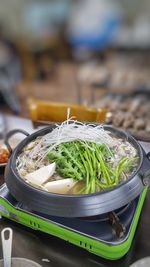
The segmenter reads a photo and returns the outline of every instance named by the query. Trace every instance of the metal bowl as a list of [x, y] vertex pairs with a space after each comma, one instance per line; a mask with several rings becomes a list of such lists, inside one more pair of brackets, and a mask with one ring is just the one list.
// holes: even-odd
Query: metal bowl
[[[34, 133], [28, 136], [28, 133], [24, 132], [27, 136], [16, 148], [13, 152], [5, 169], [5, 180], [8, 188], [13, 197], [18, 201], [21, 202], [34, 211], [49, 215], [64, 217], [85, 217], [98, 215], [107, 213], [114, 210], [118, 209], [126, 205], [138, 196], [142, 192], [144, 188], [147, 184], [150, 173], [150, 163], [148, 157], [140, 145], [132, 136], [125, 132], [110, 126], [104, 126], [104, 128], [112, 133], [118, 137], [128, 140], [136, 149], [138, 153], [139, 159], [139, 164], [135, 173], [128, 180], [116, 187], [110, 190], [105, 191], [92, 194], [78, 195], [68, 195], [52, 193], [48, 192], [38, 189], [27, 183], [20, 177], [17, 171], [16, 166], [16, 160], [18, 156], [26, 145], [33, 140], [38, 136], [42, 136], [53, 130], [57, 126], [53, 125], [48, 126], [50, 127], [45, 128]], [[10, 148], [8, 140], [11, 135], [19, 131], [15, 130], [16, 131], [9, 132], [6, 139], [6, 144], [10, 151]], [[21, 132], [23, 130], [18, 130]]]

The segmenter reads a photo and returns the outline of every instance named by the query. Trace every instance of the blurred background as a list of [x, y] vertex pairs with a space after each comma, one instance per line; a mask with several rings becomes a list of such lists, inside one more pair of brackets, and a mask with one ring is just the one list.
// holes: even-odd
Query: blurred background
[[26, 118], [30, 118], [29, 105], [29, 99], [41, 100], [50, 102], [67, 103], [67, 105], [76, 104], [87, 106], [94, 109], [101, 109], [106, 111], [106, 115], [105, 122], [127, 130], [144, 138], [150, 138], [150, 18], [150, 0], [144, 0], [36, 0], [0, 0], [0, 112], [17, 115]]

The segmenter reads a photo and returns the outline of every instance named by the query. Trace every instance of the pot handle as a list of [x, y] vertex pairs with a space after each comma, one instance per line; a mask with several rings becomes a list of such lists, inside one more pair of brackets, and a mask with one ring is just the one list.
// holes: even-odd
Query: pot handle
[[[150, 186], [150, 166], [149, 168], [150, 160], [150, 150], [146, 155], [147, 160], [148, 164], [149, 165], [146, 164], [146, 171], [144, 171], [143, 179], [141, 180], [143, 180], [143, 184], [146, 186]], [[148, 169], [147, 167], [148, 166]]]
[[147, 156], [147, 157], [150, 162], [150, 151], [149, 151], [146, 156]]
[[14, 134], [21, 133], [27, 136], [29, 136], [29, 133], [24, 130], [20, 129], [16, 129], [9, 131], [6, 135], [4, 140], [4, 144], [5, 144], [10, 154], [12, 153], [12, 149], [9, 143], [9, 140]]

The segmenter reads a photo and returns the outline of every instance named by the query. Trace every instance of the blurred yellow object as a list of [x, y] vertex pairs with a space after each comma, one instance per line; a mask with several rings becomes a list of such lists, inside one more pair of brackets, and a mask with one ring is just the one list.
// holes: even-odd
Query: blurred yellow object
[[97, 109], [89, 108], [84, 106], [71, 104], [67, 103], [60, 103], [44, 101], [39, 100], [35, 99], [29, 99], [28, 102], [29, 110], [31, 119], [33, 123], [40, 122], [38, 123], [51, 122], [62, 122], [66, 120], [67, 118], [68, 107], [70, 110], [69, 109], [70, 112], [69, 117], [73, 117], [79, 121], [86, 122], [99, 122], [104, 123], [106, 118], [106, 111], [101, 109]]

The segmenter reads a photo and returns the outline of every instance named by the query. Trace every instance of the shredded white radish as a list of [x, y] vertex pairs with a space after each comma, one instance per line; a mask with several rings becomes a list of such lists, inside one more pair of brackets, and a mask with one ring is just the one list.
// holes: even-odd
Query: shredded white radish
[[49, 133], [43, 136], [37, 145], [33, 148], [29, 154], [29, 158], [32, 159], [37, 157], [38, 154], [38, 160], [43, 160], [47, 154], [60, 144], [62, 143], [74, 141], [94, 142], [98, 144], [105, 144], [109, 147], [116, 142], [114, 140], [106, 130], [105, 131], [102, 125], [85, 124], [71, 119], [69, 119], [59, 125], [58, 126], [57, 124], [55, 129]]

